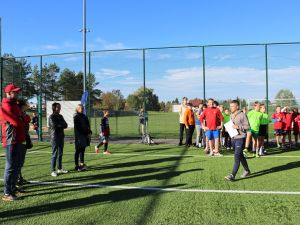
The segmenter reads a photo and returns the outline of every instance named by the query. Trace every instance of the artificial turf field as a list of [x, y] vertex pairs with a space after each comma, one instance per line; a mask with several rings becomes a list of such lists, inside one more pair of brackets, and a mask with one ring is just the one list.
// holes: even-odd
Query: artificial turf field
[[[271, 149], [268, 156], [247, 160], [253, 175], [249, 178], [230, 182], [224, 181], [224, 176], [230, 173], [233, 163], [232, 152], [224, 151], [225, 157], [216, 158], [205, 155], [201, 150], [193, 148], [176, 147], [171, 145], [159, 145], [149, 146], [133, 144], [113, 144], [109, 147], [113, 155], [107, 156], [95, 154], [87, 147], [86, 161], [90, 170], [83, 172], [75, 172], [73, 159], [74, 145], [70, 144], [65, 145], [63, 164], [64, 168], [69, 170], [69, 174], [61, 175], [56, 178], [50, 177], [50, 167], [51, 149], [49, 143], [41, 143], [33, 148], [27, 155], [25, 166], [23, 170], [24, 177], [28, 180], [45, 183], [34, 183], [26, 185], [27, 194], [23, 195], [23, 199], [15, 202], [0, 202], [0, 224], [114, 224], [154, 224], [286, 224], [300, 224], [300, 150], [286, 152], [276, 149]], [[3, 156], [0, 156], [0, 173], [2, 176], [5, 161]], [[3, 182], [0, 180], [0, 189], [3, 190]], [[243, 172], [241, 168], [238, 176]]]

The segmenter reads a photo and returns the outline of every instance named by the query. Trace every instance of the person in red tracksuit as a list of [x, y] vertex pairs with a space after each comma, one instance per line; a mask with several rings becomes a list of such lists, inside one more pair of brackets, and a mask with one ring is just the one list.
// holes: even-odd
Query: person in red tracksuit
[[[285, 107], [281, 110], [284, 115], [283, 122], [283, 133], [282, 144], [284, 148], [291, 148], [292, 146], [291, 133], [292, 127], [293, 115], [294, 114], [290, 113], [290, 109], [287, 105], [287, 107]], [[288, 141], [289, 141], [288, 145], [285, 145], [286, 136], [288, 136]]]
[[21, 168], [21, 156], [24, 151], [24, 147], [23, 143], [25, 140], [24, 123], [21, 111], [17, 104], [17, 98], [18, 94], [22, 89], [17, 87], [12, 84], [8, 84], [4, 90], [7, 97], [2, 99], [1, 109], [2, 131], [2, 144], [5, 149], [6, 153], [6, 162], [4, 176], [4, 195], [1, 200], [8, 201], [13, 201], [18, 199], [17, 194], [21, 192], [16, 186], [17, 179]]
[[282, 141], [283, 129], [283, 123], [284, 115], [281, 111], [281, 106], [277, 105], [279, 106], [276, 106], [276, 111], [272, 116], [272, 121], [274, 124], [274, 132], [276, 137], [277, 147], [279, 148], [281, 147], [280, 142]]
[[293, 110], [293, 123], [292, 128], [293, 126], [293, 132], [295, 140], [295, 145], [298, 146], [299, 135], [300, 129], [300, 115], [298, 111], [298, 109], [296, 106]]

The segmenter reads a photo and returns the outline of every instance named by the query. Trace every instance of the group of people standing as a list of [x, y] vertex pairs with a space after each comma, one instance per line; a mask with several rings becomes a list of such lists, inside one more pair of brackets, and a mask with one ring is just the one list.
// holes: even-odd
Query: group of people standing
[[[250, 176], [250, 171], [246, 159], [250, 155], [253, 157], [259, 157], [266, 154], [265, 143], [265, 139], [268, 135], [268, 124], [274, 122], [274, 133], [276, 137], [277, 148], [291, 148], [292, 144], [291, 132], [293, 132], [295, 139], [295, 145], [298, 145], [300, 129], [300, 115], [296, 106], [291, 113], [289, 107], [284, 107], [276, 106], [276, 111], [271, 117], [267, 114], [265, 105], [257, 101], [253, 103], [253, 108], [249, 111], [245, 108], [241, 109], [238, 100], [231, 101], [229, 109], [224, 109], [224, 107], [212, 99], [208, 99], [207, 104], [200, 100], [198, 108], [194, 108], [191, 102], [184, 96], [179, 111], [179, 118], [180, 122], [179, 131], [179, 146], [183, 145], [183, 139], [184, 129], [186, 132], [186, 139], [185, 146], [189, 148], [192, 144], [197, 147], [204, 147], [204, 152], [212, 156], [223, 156], [220, 152], [220, 147], [222, 146], [227, 149], [233, 148], [235, 157], [235, 161], [232, 173], [224, 179], [234, 181], [241, 162], [245, 170], [242, 177]], [[237, 135], [231, 137], [223, 125], [231, 120], [234, 124], [232, 128], [238, 131]], [[191, 142], [195, 129], [197, 133], [195, 143]], [[288, 139], [288, 143], [286, 143], [286, 136]]]
[[[18, 196], [25, 192], [23, 185], [28, 182], [23, 178], [21, 170], [24, 164], [26, 154], [27, 150], [33, 147], [29, 133], [30, 123], [38, 135], [39, 126], [37, 114], [33, 112], [33, 118], [26, 114], [29, 107], [27, 101], [18, 99], [18, 93], [23, 90], [17, 87], [13, 84], [9, 84], [4, 89], [6, 96], [2, 100], [1, 104], [0, 117], [2, 124], [2, 143], [5, 150], [5, 155], [6, 159], [4, 175], [4, 194], [1, 199], [4, 201], [14, 201], [20, 198]], [[48, 122], [50, 141], [52, 147], [51, 168], [51, 176], [55, 177], [69, 172], [62, 167], [62, 161], [64, 145], [64, 131], [68, 126], [64, 118], [60, 113], [62, 106], [58, 103], [52, 103], [52, 113], [49, 117]], [[73, 117], [74, 121], [75, 145], [75, 170], [80, 172], [86, 170], [87, 166], [84, 162], [84, 155], [86, 147], [90, 145], [91, 136], [92, 132], [88, 118], [84, 113], [84, 106], [80, 103], [76, 108], [76, 112]], [[108, 147], [108, 142], [110, 133], [109, 124], [109, 112], [104, 109], [100, 130], [100, 141], [99, 145], [95, 146], [96, 153], [99, 153], [100, 146], [104, 144], [104, 154], [109, 154]]]

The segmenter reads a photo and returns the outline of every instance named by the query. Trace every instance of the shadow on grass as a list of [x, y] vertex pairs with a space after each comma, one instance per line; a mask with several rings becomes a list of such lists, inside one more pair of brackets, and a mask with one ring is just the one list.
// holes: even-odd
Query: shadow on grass
[[[52, 213], [61, 212], [70, 210], [75, 209], [81, 209], [87, 207], [95, 206], [107, 203], [125, 201], [129, 200], [148, 196], [153, 195], [159, 191], [135, 190], [118, 190], [116, 191], [112, 191], [107, 194], [100, 194], [82, 198], [78, 198], [59, 202], [52, 203], [33, 206], [20, 209], [16, 209], [4, 211], [0, 212], [0, 217], [2, 222], [15, 220]], [[178, 184], [176, 185], [170, 185], [163, 188], [177, 188], [185, 184]], [[77, 190], [81, 190], [78, 187]]]
[[250, 179], [252, 178], [261, 176], [278, 172], [280, 172], [288, 170], [295, 169], [300, 167], [300, 161], [296, 161], [298, 162], [291, 162], [284, 165], [282, 165], [274, 167], [264, 170], [263, 170], [253, 173], [252, 174], [250, 177], [243, 178], [242, 180], [246, 179]]

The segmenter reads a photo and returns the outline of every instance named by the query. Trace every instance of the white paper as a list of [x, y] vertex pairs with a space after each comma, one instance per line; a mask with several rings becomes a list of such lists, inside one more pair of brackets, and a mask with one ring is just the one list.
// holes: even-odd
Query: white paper
[[225, 124], [224, 125], [224, 126], [226, 130], [229, 134], [231, 138], [237, 136], [239, 134], [237, 130], [238, 129], [233, 128], [233, 124], [234, 125], [231, 119], [230, 121]]

